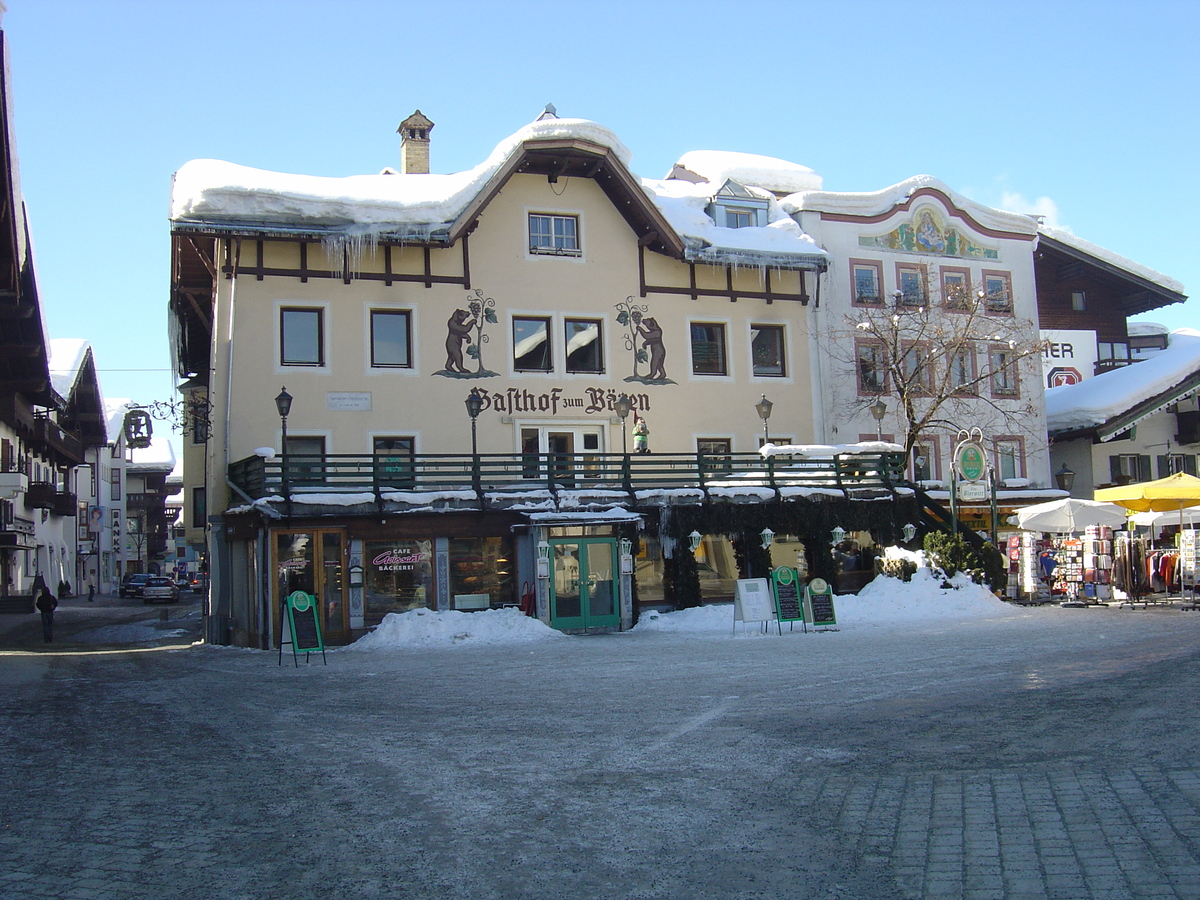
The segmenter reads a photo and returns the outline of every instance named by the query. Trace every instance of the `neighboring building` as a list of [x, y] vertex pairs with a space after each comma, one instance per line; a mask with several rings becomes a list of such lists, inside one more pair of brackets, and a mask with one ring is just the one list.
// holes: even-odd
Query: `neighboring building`
[[1090, 499], [1093, 489], [1156, 479], [1179, 472], [1197, 475], [1197, 455], [1200, 451], [1200, 407], [1196, 398], [1200, 389], [1200, 331], [1182, 328], [1167, 335], [1143, 325], [1132, 330], [1131, 339], [1160, 335], [1168, 340], [1165, 349], [1141, 354], [1138, 362], [1114, 368], [1075, 384], [1055, 387], [1046, 392], [1053, 465], [1071, 474], [1073, 495]]
[[125, 526], [122, 566], [124, 573], [143, 573], [160, 574], [169, 573], [174, 565], [173, 546], [170, 539], [169, 526], [174, 517], [169, 515], [166, 506], [168, 498], [180, 492], [181, 483], [170, 483], [170, 477], [177, 464], [171, 442], [166, 437], [153, 437], [149, 447], [132, 449], [125, 463]]
[[1035, 257], [1039, 322], [1043, 338], [1047, 341], [1043, 367], [1044, 385], [1049, 388], [1076, 383], [1099, 373], [1130, 364], [1164, 346], [1162, 330], [1145, 333], [1128, 318], [1186, 300], [1183, 285], [1173, 279], [1062, 230], [1041, 225]]
[[0, 610], [32, 611], [34, 588], [42, 581], [53, 590], [68, 584], [75, 588], [77, 553], [77, 503], [75, 467], [84, 462], [84, 448], [104, 439], [94, 367], [89, 352], [51, 377], [51, 348], [39, 299], [24, 201], [20, 190], [16, 152], [12, 134], [12, 113], [5, 36], [0, 30], [0, 295]]
[[[815, 440], [808, 315], [827, 256], [781, 208], [773, 192], [738, 183], [640, 179], [628, 169], [629, 154], [612, 133], [593, 123], [548, 115], [505, 140], [481, 167], [451, 176], [411, 170], [345, 179], [278, 175], [210, 161], [190, 162], [176, 175], [172, 200], [174, 352], [189, 393], [212, 402], [208, 440], [184, 451], [189, 536], [200, 533], [198, 511], [208, 512], [213, 585], [210, 638], [264, 647], [277, 641], [280, 596], [300, 587], [316, 595], [331, 639], [349, 640], [393, 611], [523, 605], [565, 631], [629, 627], [634, 617], [634, 589], [641, 604], [682, 602], [729, 591], [735, 574], [771, 564], [760, 531], [780, 535], [770, 553], [833, 577], [828, 538], [835, 525], [890, 541], [912, 514], [889, 484], [903, 473], [896, 447], [798, 449], [783, 458], [758, 456], [760, 442], [812, 445]], [[405, 145], [428, 140], [430, 124], [402, 124]], [[649, 455], [631, 453], [640, 424], [649, 425]], [[292, 400], [284, 425], [275, 409], [284, 393]], [[404, 154], [412, 166], [427, 158], [427, 146]], [[677, 550], [693, 532], [699, 555]], [[624, 565], [624, 540], [637, 561]], [[205, 470], [190, 465], [205, 452]]]
[[[947, 502], [952, 452], [962, 436], [977, 428], [998, 484], [1001, 515], [1059, 494], [1051, 484], [1039, 370], [1037, 304], [1032, 253], [1038, 227], [1030, 217], [984, 207], [958, 194], [930, 176], [919, 176], [875, 193], [802, 192], [784, 200], [801, 225], [836, 260], [823, 281], [820, 306], [812, 314], [814, 375], [824, 440], [867, 440], [878, 436], [904, 444], [909, 453], [909, 478], [933, 490], [933, 498]], [[964, 503], [961, 513], [977, 530], [987, 530], [989, 505]]]

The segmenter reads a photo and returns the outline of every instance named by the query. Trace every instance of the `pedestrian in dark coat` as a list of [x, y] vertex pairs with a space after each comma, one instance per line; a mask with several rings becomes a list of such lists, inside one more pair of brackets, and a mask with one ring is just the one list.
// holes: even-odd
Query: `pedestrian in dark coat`
[[57, 599], [44, 587], [35, 604], [41, 615], [44, 642], [52, 642], [54, 612], [58, 604]]

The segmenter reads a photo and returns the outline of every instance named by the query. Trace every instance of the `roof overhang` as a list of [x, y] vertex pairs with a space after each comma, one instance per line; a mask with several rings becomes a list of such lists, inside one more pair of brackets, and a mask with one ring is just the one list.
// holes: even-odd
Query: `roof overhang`
[[1169, 305], [1186, 301], [1187, 295], [1168, 288], [1106, 260], [1041, 232], [1038, 238], [1038, 249], [1060, 255], [1071, 261], [1088, 267], [1098, 273], [1128, 285], [1129, 291], [1117, 299], [1126, 317], [1143, 313]]
[[1100, 424], [1084, 428], [1073, 428], [1060, 431], [1049, 430], [1049, 436], [1056, 440], [1070, 440], [1087, 437], [1093, 438], [1103, 443], [1111, 440], [1149, 418], [1163, 411], [1168, 407], [1185, 399], [1200, 391], [1200, 370], [1197, 370], [1171, 388], [1145, 400], [1137, 404], [1130, 409]]

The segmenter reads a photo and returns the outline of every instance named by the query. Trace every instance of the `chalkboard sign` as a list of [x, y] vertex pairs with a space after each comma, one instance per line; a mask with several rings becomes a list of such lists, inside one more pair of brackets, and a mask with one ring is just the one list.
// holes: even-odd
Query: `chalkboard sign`
[[780, 621], [803, 621], [805, 617], [799, 592], [799, 581], [796, 571], [789, 567], [779, 567], [772, 572], [772, 586], [774, 594], [777, 614]]
[[290, 640], [280, 640], [280, 662], [282, 662], [282, 650], [285, 643], [292, 644], [294, 659], [299, 652], [307, 654], [320, 651], [324, 660], [324, 649], [318, 614], [318, 608], [315, 597], [302, 591], [296, 591], [284, 598], [283, 605]]
[[836, 625], [836, 618], [835, 614], [832, 588], [823, 578], [812, 578], [806, 587], [804, 600], [808, 621], [817, 626]]

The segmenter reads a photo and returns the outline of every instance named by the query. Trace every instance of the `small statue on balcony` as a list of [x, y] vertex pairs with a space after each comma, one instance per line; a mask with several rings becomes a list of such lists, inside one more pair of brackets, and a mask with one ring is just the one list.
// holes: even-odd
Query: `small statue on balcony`
[[648, 439], [649, 433], [648, 425], [644, 417], [640, 417], [636, 411], [633, 412], [635, 422], [633, 430], [634, 440], [635, 453], [649, 453]]

